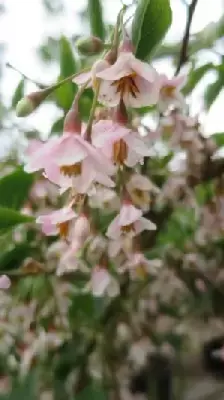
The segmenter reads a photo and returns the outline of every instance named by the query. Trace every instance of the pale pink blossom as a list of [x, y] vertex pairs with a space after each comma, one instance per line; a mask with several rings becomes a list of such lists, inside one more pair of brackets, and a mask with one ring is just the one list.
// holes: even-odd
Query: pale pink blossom
[[165, 75], [161, 75], [161, 85], [159, 102], [158, 104], [159, 108], [162, 112], [166, 111], [169, 107], [171, 105], [176, 108], [184, 108], [185, 106], [185, 102], [184, 97], [180, 91], [186, 82], [186, 77], [184, 76], [180, 76], [174, 77], [170, 79]]
[[0, 291], [1, 289], [4, 290], [9, 289], [11, 285], [11, 281], [7, 275], [1, 275], [0, 278]]
[[105, 295], [107, 295], [110, 297], [116, 297], [119, 293], [119, 287], [118, 283], [114, 277], [110, 274], [106, 268], [96, 265], [92, 270], [90, 284], [90, 290], [92, 291], [93, 295], [97, 297], [101, 297]]
[[79, 270], [84, 272], [86, 267], [85, 267], [84, 263], [81, 259], [80, 257], [80, 253], [82, 249], [83, 243], [78, 239], [73, 239], [71, 246], [65, 251], [60, 260], [59, 264], [57, 268], [57, 276], [61, 276], [67, 273], [73, 272]]
[[100, 209], [112, 211], [113, 210], [118, 210], [120, 207], [120, 200], [118, 196], [115, 191], [109, 188], [101, 186], [99, 186], [95, 188], [95, 193], [92, 193], [90, 197], [89, 198], [89, 203], [91, 208], [100, 208]]
[[57, 142], [58, 138], [57, 137], [53, 137], [48, 140], [49, 141], [44, 142], [39, 140], [34, 140], [30, 141], [26, 154], [27, 154], [27, 162], [24, 167], [25, 172], [35, 172], [44, 169], [51, 164], [52, 160], [52, 156], [54, 149], [54, 147]]
[[98, 151], [78, 133], [70, 132], [65, 131], [61, 137], [57, 138], [52, 138], [48, 141], [44, 143], [35, 143], [28, 155], [28, 161], [25, 167], [26, 172], [33, 172], [43, 169], [45, 177], [62, 188], [62, 192], [70, 187], [74, 187], [78, 193], [86, 193], [89, 189], [92, 183], [96, 182], [106, 186], [113, 187], [114, 183], [109, 176], [113, 175], [115, 171], [113, 164], [102, 154]]
[[133, 206], [130, 202], [124, 202], [121, 208], [120, 212], [111, 223], [108, 228], [106, 235], [110, 238], [115, 240], [119, 239], [120, 236], [127, 235], [131, 237], [135, 236], [139, 234], [145, 230], [155, 230], [156, 226], [154, 223], [147, 219], [142, 216], [142, 211]]
[[122, 165], [124, 164], [130, 167], [134, 167], [137, 163], [142, 162], [144, 157], [151, 155], [151, 151], [144, 141], [138, 133], [134, 132], [130, 129], [122, 125], [111, 120], [102, 120], [93, 125], [92, 138], [92, 143], [96, 148], [100, 148], [103, 154], [108, 158], [118, 165]]
[[157, 103], [159, 97], [160, 85], [160, 78], [156, 71], [150, 66], [148, 64], [136, 59], [133, 53], [129, 51], [121, 51], [118, 56], [117, 61], [111, 66], [96, 73], [96, 77], [101, 79], [100, 83], [99, 100], [101, 103], [107, 106], [113, 107], [119, 104], [120, 100], [122, 99], [127, 107], [137, 108], [151, 105]]
[[151, 200], [151, 193], [155, 194], [159, 193], [159, 188], [155, 185], [154, 185], [150, 179], [145, 176], [135, 173], [136, 174], [132, 174], [129, 180], [126, 185], [126, 188], [134, 204], [141, 208], [143, 211], [147, 211], [149, 208]]
[[75, 221], [72, 230], [72, 236], [81, 243], [85, 244], [84, 243], [86, 240], [90, 235], [90, 222], [88, 216], [83, 213], [78, 216], [78, 217]]
[[[113, 164], [102, 154], [97, 150], [79, 134], [71, 133], [64, 133], [62, 137], [58, 141], [54, 149], [54, 163], [60, 168], [60, 172], [66, 176], [72, 177], [72, 186], [76, 189], [78, 193], [86, 193], [94, 182], [96, 182], [106, 186], [113, 187], [114, 183], [109, 176], [113, 175], [115, 171]], [[55, 175], [55, 180], [52, 172], [50, 178], [50, 179], [56, 183], [57, 178], [61, 179], [56, 170]], [[46, 174], [48, 177], [49, 173], [46, 169]]]
[[135, 252], [137, 253], [132, 254], [124, 265], [121, 266], [120, 271], [122, 272], [129, 271], [130, 275], [133, 279], [140, 278], [145, 278], [148, 276], [156, 274], [158, 270], [161, 266], [162, 265], [161, 260], [157, 259], [149, 260], [145, 257], [143, 253], [139, 252]]
[[71, 209], [72, 208], [68, 206], [52, 212], [45, 215], [39, 216], [36, 220], [36, 222], [42, 225], [42, 231], [47, 235], [57, 235], [59, 234], [64, 237], [67, 237], [69, 226], [69, 221], [77, 217], [77, 214]]
[[111, 66], [110, 65], [109, 62], [105, 60], [97, 60], [89, 71], [84, 71], [79, 74], [73, 78], [73, 82], [77, 84], [79, 86], [81, 86], [85, 84], [89, 81], [89, 83], [87, 86], [87, 87], [91, 87], [92, 86], [94, 90], [94, 88], [96, 84], [96, 73], [100, 72], [106, 69]]

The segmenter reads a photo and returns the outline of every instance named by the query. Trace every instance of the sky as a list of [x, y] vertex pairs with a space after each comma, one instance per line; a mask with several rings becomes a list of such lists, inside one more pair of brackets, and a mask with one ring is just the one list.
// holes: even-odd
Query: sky
[[[0, 42], [6, 43], [6, 50], [4, 56], [3, 63], [9, 62], [21, 71], [36, 80], [46, 83], [51, 83], [58, 77], [59, 67], [48, 69], [40, 62], [36, 54], [36, 50], [38, 47], [48, 35], [59, 36], [62, 34], [69, 37], [72, 34], [78, 34], [85, 33], [77, 13], [83, 10], [86, 4], [86, 0], [64, 0], [65, 6], [65, 12], [59, 17], [50, 17], [41, 5], [41, 0], [0, 0], [0, 4], [4, 4], [7, 12], [1, 17], [0, 28]], [[204, 127], [205, 133], [209, 134], [213, 132], [224, 131], [224, 119], [222, 118], [224, 99], [224, 91], [219, 97], [207, 115], [203, 111], [202, 94], [204, 86], [215, 79], [213, 73], [203, 80], [190, 100], [190, 108], [193, 115], [200, 113]], [[197, 32], [204, 28], [208, 23], [217, 21], [224, 10], [224, 0], [199, 0], [196, 10], [191, 30], [192, 34]], [[173, 22], [166, 38], [167, 41], [178, 41], [182, 37], [185, 23], [186, 11], [185, 0], [171, 0], [171, 5], [173, 12]], [[44, 132], [49, 130], [55, 118], [55, 108], [49, 104], [44, 110], [40, 108], [38, 111], [24, 121], [15, 119], [16, 124], [30, 128], [37, 126]], [[3, 67], [4, 76], [1, 91], [6, 102], [9, 104], [14, 90], [20, 80], [20, 76], [17, 72]], [[108, 22], [112, 23], [116, 20], [116, 16], [120, 9], [122, 4], [120, 0], [103, 0], [104, 10], [104, 14]], [[159, 71], [169, 73], [172, 77], [173, 70], [170, 64], [166, 60], [155, 64]], [[211, 61], [217, 62], [217, 55], [210, 52], [205, 52], [200, 58], [200, 63]], [[130, 4], [132, 0], [124, 0], [124, 4]]]

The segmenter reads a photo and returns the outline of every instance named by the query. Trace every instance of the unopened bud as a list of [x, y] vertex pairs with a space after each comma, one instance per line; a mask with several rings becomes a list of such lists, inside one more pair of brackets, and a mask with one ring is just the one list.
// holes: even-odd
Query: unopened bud
[[78, 49], [79, 53], [85, 56], [98, 54], [103, 51], [104, 47], [104, 44], [100, 38], [93, 36], [89, 36], [91, 37], [82, 38], [78, 39], [76, 43], [77, 51]]
[[78, 105], [74, 99], [73, 105], [68, 112], [65, 117], [64, 122], [63, 132], [72, 133], [76, 133], [74, 134], [81, 133], [81, 121], [79, 112], [78, 107]]
[[23, 117], [27, 116], [33, 112], [45, 99], [49, 94], [49, 89], [44, 89], [46, 90], [42, 90], [35, 92], [33, 92], [19, 101], [16, 107], [16, 113], [17, 117]]

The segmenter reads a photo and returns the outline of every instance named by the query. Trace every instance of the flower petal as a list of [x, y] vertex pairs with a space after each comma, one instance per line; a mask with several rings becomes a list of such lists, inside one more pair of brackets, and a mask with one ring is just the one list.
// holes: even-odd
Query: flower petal
[[130, 107], [137, 108], [143, 107], [155, 104], [158, 102], [160, 90], [160, 85], [159, 81], [155, 81], [152, 83], [138, 76], [137, 76], [134, 80], [139, 92], [137, 94], [136, 92], [136, 97], [132, 95], [130, 91], [127, 91], [124, 95], [124, 101], [126, 105]]
[[11, 282], [8, 276], [6, 275], [1, 275], [0, 278], [0, 289], [6, 290], [7, 288], [8, 290], [11, 285]]
[[102, 71], [97, 73], [96, 76], [104, 80], [113, 81], [121, 79], [122, 77], [130, 75], [133, 71], [131, 67], [130, 60], [132, 58], [133, 54], [129, 52], [122, 52], [118, 57], [117, 61], [110, 67]]
[[118, 239], [121, 234], [119, 222], [119, 215], [117, 215], [113, 220], [108, 227], [106, 234], [106, 236], [107, 236], [112, 239]]
[[110, 81], [105, 80], [101, 80], [100, 85], [99, 94], [98, 99], [100, 103], [109, 107], [114, 107], [119, 104], [120, 100], [120, 95], [118, 91], [117, 90], [116, 86], [113, 86]]
[[157, 228], [155, 224], [151, 221], [143, 217], [140, 220], [136, 221], [134, 225], [136, 234], [138, 234], [145, 230], [156, 230]]
[[142, 211], [138, 209], [134, 206], [133, 205], [128, 203], [123, 205], [120, 212], [119, 217], [118, 223], [120, 227], [121, 227], [132, 224], [133, 223], [141, 218], [142, 214]]
[[158, 80], [159, 76], [154, 68], [149, 65], [146, 63], [139, 60], [133, 56], [133, 57], [130, 58], [130, 64], [132, 68], [132, 70], [136, 72], [138, 76], [144, 78], [144, 80], [145, 80], [152, 83]]
[[55, 162], [60, 166], [67, 165], [71, 165], [79, 162], [83, 160], [88, 154], [84, 146], [76, 139], [80, 137], [77, 135], [69, 134], [71, 135], [67, 135], [63, 142], [58, 147], [55, 152], [54, 157]]
[[[90, 71], [84, 72], [82, 72], [73, 78], [72, 82], [76, 83], [78, 85], [82, 85], [86, 83], [86, 82], [92, 78], [92, 74], [91, 69]], [[86, 87], [91, 87], [91, 81], [90, 84]]]
[[100, 120], [100, 121], [96, 123], [93, 127], [92, 136], [92, 142], [95, 147], [103, 147], [104, 144], [108, 142], [112, 144], [113, 143], [118, 140], [122, 138], [131, 132], [131, 130], [111, 120]]
[[97, 297], [100, 297], [104, 295], [107, 288], [110, 283], [111, 278], [110, 275], [106, 269], [96, 266], [98, 267], [93, 268], [91, 278], [91, 286], [93, 295]]

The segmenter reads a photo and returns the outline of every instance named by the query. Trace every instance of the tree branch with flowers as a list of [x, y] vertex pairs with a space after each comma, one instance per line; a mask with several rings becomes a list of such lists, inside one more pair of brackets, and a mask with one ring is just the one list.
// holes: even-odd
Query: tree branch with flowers
[[[138, 0], [129, 26], [126, 22], [130, 6], [122, 5], [112, 32], [104, 26], [101, 1], [89, 0], [87, 9], [93, 35], [77, 40], [76, 47], [81, 59], [75, 63], [69, 42], [63, 37], [60, 42], [62, 53], [67, 59], [61, 58], [60, 79], [52, 85], [38, 84], [38, 90], [20, 97], [27, 75], [22, 74], [23, 81], [16, 93], [20, 98], [15, 111], [19, 118], [28, 116], [46, 101], [54, 101], [61, 106], [63, 113], [46, 142], [37, 137], [28, 142], [24, 165], [0, 178], [0, 189], [3, 194], [0, 200], [0, 242], [5, 250], [0, 262], [0, 278], [3, 340], [10, 339], [7, 351], [12, 356], [7, 362], [5, 376], [12, 374], [11, 385], [13, 390], [30, 378], [34, 379], [30, 399], [41, 398], [42, 393], [49, 392], [52, 399], [82, 400], [91, 398], [124, 400], [136, 392], [131, 383], [135, 372], [134, 352], [143, 353], [142, 358], [146, 364], [152, 354], [166, 355], [172, 362], [182, 350], [189, 339], [195, 340], [194, 323], [199, 320], [202, 332], [205, 320], [224, 317], [219, 305], [223, 297], [222, 273], [224, 216], [223, 199], [223, 174], [224, 170], [223, 149], [219, 144], [221, 136], [205, 137], [199, 118], [190, 114], [188, 101], [189, 81], [193, 90], [197, 81], [192, 70], [188, 75], [181, 72], [183, 65], [191, 61], [188, 50], [191, 46], [190, 31], [197, 0], [189, 5], [185, 32], [181, 43], [178, 63], [173, 78], [157, 71], [154, 62], [163, 48], [161, 43], [172, 22], [172, 11], [168, 0]], [[157, 391], [161, 376], [150, 367], [157, 389], [146, 379], [144, 394], [162, 400]], [[220, 74], [217, 82], [221, 82], [222, 68], [213, 66]], [[76, 64], [77, 68], [69, 75], [67, 70]]]

